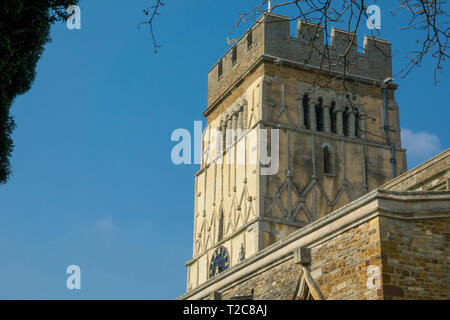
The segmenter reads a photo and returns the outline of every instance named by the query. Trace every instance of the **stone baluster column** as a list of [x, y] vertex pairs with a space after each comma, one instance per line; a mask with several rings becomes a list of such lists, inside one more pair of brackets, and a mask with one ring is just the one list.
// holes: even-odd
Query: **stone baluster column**
[[324, 98], [322, 105], [323, 113], [323, 122], [324, 132], [329, 133], [331, 132], [331, 123], [330, 114], [331, 102], [330, 100], [326, 101]]
[[244, 106], [240, 106], [239, 110], [238, 111], [238, 137], [241, 137], [243, 135], [244, 125]]
[[236, 110], [232, 115], [232, 131], [233, 129], [232, 136], [233, 137], [232, 142], [233, 142], [237, 140], [237, 127], [238, 117], [238, 113]]
[[342, 106], [337, 106], [335, 107], [336, 119], [336, 131], [337, 135], [342, 136], [344, 135], [343, 128], [343, 113]]
[[221, 155], [223, 150], [223, 138], [222, 123], [223, 123], [222, 120], [220, 125], [216, 130], [216, 140], [215, 153], [214, 157], [217, 157]]
[[298, 102], [298, 127], [302, 129], [305, 129], [304, 116], [304, 115], [303, 96], [299, 94], [297, 96], [296, 94], [296, 99]]
[[227, 121], [226, 138], [226, 146], [227, 148], [232, 144], [233, 140], [233, 132], [232, 121], [232, 117], [228, 115], [227, 117]]
[[238, 129], [244, 129], [244, 106], [240, 106], [238, 112]]
[[308, 103], [309, 113], [309, 119], [310, 129], [314, 131], [318, 130], [317, 129], [316, 116], [315, 110], [315, 106], [318, 100], [316, 96], [311, 96], [309, 99]]
[[353, 108], [349, 107], [348, 114], [348, 136], [351, 138], [355, 138], [355, 110], [354, 112]]
[[227, 123], [225, 119], [223, 120], [221, 120], [221, 124], [222, 140], [222, 153], [226, 148], [226, 144], [227, 140], [226, 139], [226, 135]]

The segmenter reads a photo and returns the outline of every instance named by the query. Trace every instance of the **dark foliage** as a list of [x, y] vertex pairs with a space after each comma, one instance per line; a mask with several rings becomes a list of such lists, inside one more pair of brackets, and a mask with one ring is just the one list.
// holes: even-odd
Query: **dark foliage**
[[10, 158], [13, 148], [13, 142], [11, 136], [15, 126], [13, 118], [8, 114], [15, 97], [29, 90], [34, 80], [36, 65], [40, 58], [46, 43], [50, 41], [49, 33], [51, 24], [57, 21], [64, 21], [67, 17], [66, 8], [73, 4], [77, 4], [78, 0], [35, 0], [31, 1], [23, 0], [1, 0], [0, 5], [0, 183], [6, 183], [11, 172]]

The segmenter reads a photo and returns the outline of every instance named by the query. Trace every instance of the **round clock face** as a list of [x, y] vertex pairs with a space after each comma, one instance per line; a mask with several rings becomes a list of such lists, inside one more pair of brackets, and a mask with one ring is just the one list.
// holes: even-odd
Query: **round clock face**
[[215, 251], [211, 259], [210, 265], [209, 268], [209, 279], [229, 268], [230, 265], [228, 252], [226, 248], [224, 247], [220, 247], [215, 250]]

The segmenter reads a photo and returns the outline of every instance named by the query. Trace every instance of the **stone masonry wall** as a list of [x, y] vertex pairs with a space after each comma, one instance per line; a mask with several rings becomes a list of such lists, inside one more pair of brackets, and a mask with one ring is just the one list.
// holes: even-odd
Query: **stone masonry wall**
[[382, 217], [381, 225], [382, 271], [383, 295], [385, 299], [450, 299], [450, 219], [402, 220]]
[[[378, 221], [378, 217], [345, 232], [317, 246], [311, 247], [311, 264], [309, 268], [313, 278], [326, 299], [380, 299], [380, 292], [375, 288], [368, 288], [366, 283], [369, 276], [368, 267], [373, 266], [381, 268], [381, 254]], [[270, 299], [277, 299], [288, 300], [293, 299], [300, 273], [300, 266], [294, 263], [292, 258], [262, 272], [236, 285], [221, 292], [223, 299], [229, 299], [234, 296], [249, 296], [253, 290], [254, 298], [259, 300]]]
[[326, 299], [333, 300], [339, 299], [348, 300], [370, 300], [379, 299], [380, 297], [375, 286], [368, 288], [367, 281], [370, 275], [369, 266], [381, 268], [381, 257], [379, 224], [378, 217], [343, 233], [317, 247], [313, 247], [311, 253], [312, 257], [311, 274], [319, 286]]

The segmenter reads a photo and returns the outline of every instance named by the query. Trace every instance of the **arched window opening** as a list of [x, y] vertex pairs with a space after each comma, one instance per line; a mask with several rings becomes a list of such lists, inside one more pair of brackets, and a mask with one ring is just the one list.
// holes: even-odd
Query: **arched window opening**
[[355, 135], [356, 137], [360, 137], [360, 128], [359, 123], [361, 115], [360, 114], [359, 110], [356, 107], [355, 109]]
[[349, 117], [348, 113], [349, 109], [348, 107], [345, 107], [345, 109], [343, 113], [343, 132], [344, 136], [348, 136], [349, 134]]
[[332, 152], [328, 146], [324, 146], [323, 149], [323, 164], [324, 174], [333, 174], [333, 157]]
[[310, 129], [309, 120], [309, 110], [308, 103], [309, 99], [308, 95], [305, 94], [303, 97], [303, 110], [304, 124], [306, 129]]
[[323, 113], [322, 102], [322, 98], [319, 98], [319, 103], [315, 105], [316, 121], [316, 130], [319, 131], [324, 131], [323, 124]]
[[336, 115], [335, 111], [336, 103], [334, 102], [331, 103], [330, 113], [331, 131], [333, 133], [337, 133], [336, 124]]

